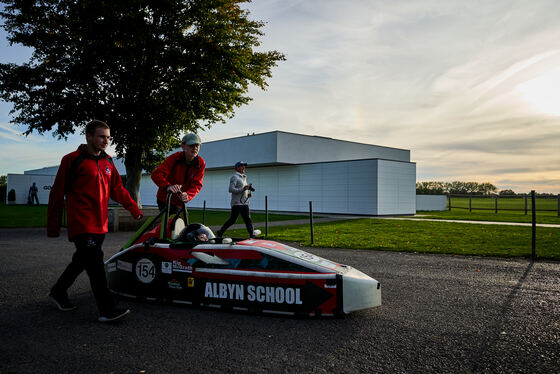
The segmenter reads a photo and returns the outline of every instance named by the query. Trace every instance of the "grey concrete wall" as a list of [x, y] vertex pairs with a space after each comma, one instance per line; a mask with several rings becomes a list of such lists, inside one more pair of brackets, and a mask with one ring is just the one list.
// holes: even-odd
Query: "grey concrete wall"
[[[282, 211], [309, 212], [309, 201], [313, 202], [314, 212], [349, 214], [379, 215], [396, 214], [415, 214], [415, 164], [409, 163], [379, 160], [359, 160], [352, 161], [264, 167], [247, 169], [247, 179], [256, 189], [251, 200], [252, 209], [265, 210], [265, 196], [268, 196], [268, 210]], [[199, 194], [189, 205], [195, 207], [202, 207], [204, 199], [208, 208], [230, 209], [230, 195], [228, 191], [229, 179], [234, 173], [228, 170], [219, 170], [206, 172], [203, 188]]]
[[445, 211], [447, 208], [447, 195], [416, 195], [416, 211]]
[[397, 162], [393, 161], [379, 160], [378, 181], [379, 181], [378, 192], [378, 215], [410, 215], [415, 213], [416, 205], [415, 195], [416, 189], [415, 185], [416, 179], [416, 165], [413, 163]]
[[[16, 204], [27, 204], [29, 189], [34, 181], [39, 189], [37, 194], [40, 204], [47, 204], [51, 186], [54, 182], [56, 176], [50, 175], [17, 174], [7, 174], [7, 193], [13, 188], [16, 192]], [[7, 200], [7, 194], [6, 196], [6, 202]]]

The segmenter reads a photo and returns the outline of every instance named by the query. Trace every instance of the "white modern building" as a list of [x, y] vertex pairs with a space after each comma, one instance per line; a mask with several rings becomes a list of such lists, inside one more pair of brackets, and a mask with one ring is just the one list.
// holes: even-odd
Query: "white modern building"
[[[232, 165], [241, 160], [248, 163], [247, 179], [256, 190], [251, 200], [251, 209], [256, 210], [265, 210], [265, 196], [268, 196], [268, 210], [273, 211], [309, 212], [309, 201], [313, 201], [313, 212], [367, 215], [410, 215], [416, 212], [416, 164], [410, 161], [410, 151], [406, 150], [320, 137], [277, 131], [203, 143], [199, 154], [207, 161], [203, 189], [188, 205], [192, 207], [202, 207], [205, 201], [207, 208], [230, 209], [229, 179], [235, 171]], [[32, 182], [36, 182], [40, 189], [39, 198], [42, 203], [46, 201], [58, 167], [49, 167], [41, 169], [27, 171], [22, 175], [8, 174], [8, 190], [16, 189], [17, 204], [26, 204], [27, 192]], [[141, 200], [144, 206], [156, 205], [156, 187], [149, 175], [144, 175], [140, 189]], [[121, 174], [125, 174], [124, 165], [116, 159], [115, 164]]]

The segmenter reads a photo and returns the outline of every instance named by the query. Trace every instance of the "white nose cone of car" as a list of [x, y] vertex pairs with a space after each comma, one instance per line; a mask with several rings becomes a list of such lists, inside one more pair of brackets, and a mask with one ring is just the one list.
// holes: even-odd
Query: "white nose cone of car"
[[380, 283], [376, 280], [356, 269], [349, 267], [349, 271], [343, 275], [343, 309], [345, 313], [349, 313], [353, 311], [380, 306], [381, 304], [381, 294]]

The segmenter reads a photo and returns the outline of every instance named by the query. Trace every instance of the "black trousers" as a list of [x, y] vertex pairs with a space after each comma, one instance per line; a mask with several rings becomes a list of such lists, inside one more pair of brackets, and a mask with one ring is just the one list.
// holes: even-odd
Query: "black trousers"
[[104, 266], [102, 246], [105, 236], [104, 234], [84, 234], [71, 238], [74, 242], [76, 249], [71, 262], [67, 267], [51, 290], [52, 294], [67, 296], [67, 290], [75, 281], [80, 274], [85, 270], [89, 278], [92, 291], [96, 300], [100, 314], [104, 315], [105, 313], [114, 309], [115, 305], [113, 298], [108, 288]]
[[254, 232], [252, 221], [250, 215], [249, 205], [234, 205], [231, 209], [231, 213], [230, 217], [224, 224], [219, 231], [220, 234], [223, 235], [227, 229], [237, 221], [239, 214], [241, 214], [243, 220], [248, 231], [250, 236], [253, 236], [253, 230]]
[[41, 204], [39, 202], [37, 193], [32, 193], [31, 196], [31, 203], [32, 205], [35, 201], [37, 205]]

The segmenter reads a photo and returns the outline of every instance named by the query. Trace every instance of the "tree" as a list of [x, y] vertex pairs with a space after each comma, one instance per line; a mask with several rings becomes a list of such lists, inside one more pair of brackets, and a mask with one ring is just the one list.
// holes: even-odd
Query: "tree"
[[425, 182], [417, 182], [416, 185], [416, 193], [419, 194], [432, 195], [436, 194], [440, 195], [445, 193], [445, 183], [441, 182], [433, 181], [429, 181]]
[[465, 182], [457, 181], [447, 182], [429, 181], [427, 182], [416, 182], [416, 188], [417, 194], [466, 194], [489, 195], [496, 192], [497, 188], [492, 184], [487, 182], [483, 183], [473, 182]]
[[509, 189], [503, 189], [505, 190], [500, 190], [499, 195], [502, 196], [515, 196], [516, 194], [513, 190]]
[[0, 97], [14, 105], [12, 123], [28, 126], [25, 135], [50, 131], [59, 139], [67, 137], [93, 118], [109, 123], [117, 155], [124, 158], [127, 174], [126, 186], [134, 199], [139, 201], [139, 187], [143, 168], [150, 171], [166, 152], [178, 146], [181, 133], [188, 131], [197, 132], [232, 117], [235, 109], [251, 100], [247, 94], [250, 84], [265, 89], [273, 67], [286, 57], [277, 51], [256, 52], [263, 22], [249, 20], [249, 12], [239, 6], [251, 0], [120, 0], [116, 1], [30, 0], [8, 0], [2, 15], [10, 44], [18, 43], [33, 49], [32, 59], [23, 65], [0, 63]]

